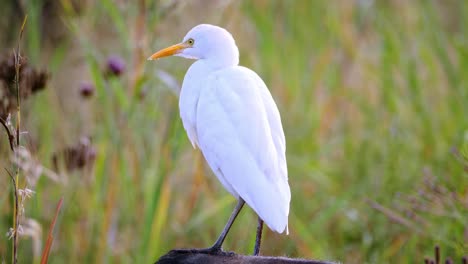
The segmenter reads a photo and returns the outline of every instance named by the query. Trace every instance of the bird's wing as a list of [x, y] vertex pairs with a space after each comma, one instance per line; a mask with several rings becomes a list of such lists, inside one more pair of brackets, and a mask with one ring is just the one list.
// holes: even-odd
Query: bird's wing
[[278, 110], [268, 90], [262, 80], [251, 70], [241, 67], [232, 67], [214, 73], [208, 78], [201, 91], [197, 107], [197, 132], [199, 146], [207, 161], [212, 169], [227, 189], [241, 197], [264, 221], [272, 230], [282, 233], [287, 227], [290, 198], [290, 191], [287, 177], [284, 136]]
[[270, 92], [263, 81], [256, 73], [252, 72], [256, 78], [260, 93], [263, 100], [264, 106], [268, 111], [266, 112], [270, 127], [272, 140], [273, 140], [278, 157], [279, 161], [278, 160], [279, 168], [281, 171], [281, 175], [287, 179], [288, 175], [287, 171], [286, 158], [286, 148], [285, 137], [282, 125], [280, 114], [275, 102], [274, 101]]

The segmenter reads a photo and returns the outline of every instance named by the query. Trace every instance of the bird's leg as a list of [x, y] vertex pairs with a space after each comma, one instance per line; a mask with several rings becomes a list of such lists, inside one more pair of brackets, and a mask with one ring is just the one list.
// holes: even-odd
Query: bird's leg
[[253, 255], [255, 256], [259, 255], [261, 243], [262, 234], [263, 226], [263, 221], [259, 216], [258, 218], [258, 223], [256, 235], [256, 239], [255, 244], [254, 251]]
[[183, 249], [173, 250], [174, 252], [187, 254], [188, 253], [192, 254], [193, 253], [198, 253], [214, 255], [227, 255], [234, 254], [230, 252], [226, 252], [222, 251], [221, 247], [234, 221], [243, 207], [245, 203], [243, 199], [239, 197], [239, 200], [230, 217], [222, 232], [212, 247], [208, 248], [200, 249]]
[[238, 202], [231, 215], [228, 221], [220, 235], [214, 244], [210, 249], [213, 251], [221, 251], [221, 247], [232, 225], [245, 203], [243, 199], [239, 197], [239, 198]]

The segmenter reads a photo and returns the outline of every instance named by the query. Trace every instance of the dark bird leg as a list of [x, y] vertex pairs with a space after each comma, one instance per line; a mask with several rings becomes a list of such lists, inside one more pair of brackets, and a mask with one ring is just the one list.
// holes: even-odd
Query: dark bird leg
[[254, 251], [253, 255], [255, 256], [259, 255], [261, 243], [262, 234], [263, 226], [263, 221], [259, 216], [258, 218], [258, 225], [256, 235], [256, 239], [255, 244]]
[[239, 197], [239, 200], [229, 219], [222, 232], [218, 238], [215, 243], [211, 248], [217, 250], [217, 251], [221, 250], [221, 247], [232, 225], [245, 203], [243, 199]]
[[231, 215], [228, 221], [220, 235], [212, 247], [208, 248], [200, 249], [177, 249], [170, 251], [174, 254], [201, 254], [218, 255], [223, 256], [227, 255], [228, 256], [234, 254], [231, 252], [224, 252], [221, 248], [224, 241], [232, 225], [245, 203], [245, 201], [241, 198], [239, 198], [238, 202]]
[[228, 252], [224, 252], [221, 248], [226, 237], [234, 221], [245, 203], [243, 199], [239, 197], [239, 200], [230, 217], [223, 230], [216, 241], [212, 246], [208, 248], [198, 249], [184, 249], [174, 250], [174, 252], [179, 253], [185, 253], [189, 252], [194, 253], [198, 253], [214, 255], [227, 255], [232, 254]]

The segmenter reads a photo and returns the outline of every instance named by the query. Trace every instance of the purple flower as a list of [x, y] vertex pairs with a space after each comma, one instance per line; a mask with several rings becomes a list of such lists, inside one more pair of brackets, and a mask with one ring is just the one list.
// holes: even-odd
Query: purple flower
[[125, 70], [125, 62], [121, 57], [116, 55], [111, 55], [107, 60], [107, 64], [108, 72], [112, 75], [118, 76], [122, 74]]
[[80, 86], [80, 93], [82, 97], [86, 98], [91, 97], [94, 93], [95, 88], [93, 84], [89, 82], [82, 82]]

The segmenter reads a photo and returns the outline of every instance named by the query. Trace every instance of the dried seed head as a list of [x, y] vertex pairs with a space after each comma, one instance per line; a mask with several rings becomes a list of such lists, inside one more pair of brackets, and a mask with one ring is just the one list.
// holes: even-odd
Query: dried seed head
[[32, 197], [32, 196], [35, 192], [33, 190], [26, 188], [24, 189], [18, 189], [18, 192], [20, 196], [21, 196], [23, 200], [28, 198]]
[[[0, 118], [6, 119], [8, 115], [16, 110], [16, 93], [15, 78], [16, 74], [15, 59], [15, 54], [5, 54], [0, 56]], [[28, 64], [26, 58], [20, 56], [20, 60], [19, 77], [18, 75], [21, 100], [25, 100], [32, 94], [45, 88], [50, 75], [45, 71], [36, 69]]]
[[33, 187], [35, 186], [40, 176], [44, 175], [55, 181], [59, 181], [59, 177], [57, 175], [46, 168], [25, 148], [20, 146], [16, 149], [17, 155], [12, 156], [12, 161], [23, 170], [27, 180], [28, 186]]
[[13, 238], [15, 231], [14, 229], [10, 227], [7, 233], [6, 232], [6, 236], [7, 236], [9, 240]]
[[89, 137], [83, 136], [78, 143], [67, 147], [54, 153], [52, 159], [54, 166], [57, 171], [60, 169], [59, 162], [62, 159], [67, 171], [72, 171], [76, 169], [92, 168], [96, 157], [96, 150], [91, 141]]

